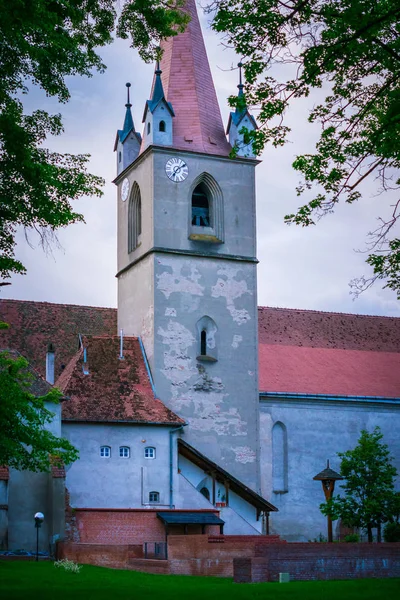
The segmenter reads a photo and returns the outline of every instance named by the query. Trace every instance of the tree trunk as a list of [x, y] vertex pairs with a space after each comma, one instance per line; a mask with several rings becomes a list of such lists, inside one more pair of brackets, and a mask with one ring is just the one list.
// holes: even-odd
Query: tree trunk
[[368, 538], [368, 542], [371, 543], [373, 542], [372, 528], [371, 524], [368, 524], [367, 528]]
[[381, 529], [381, 524], [380, 521], [377, 525], [377, 542], [380, 543], [382, 542]]

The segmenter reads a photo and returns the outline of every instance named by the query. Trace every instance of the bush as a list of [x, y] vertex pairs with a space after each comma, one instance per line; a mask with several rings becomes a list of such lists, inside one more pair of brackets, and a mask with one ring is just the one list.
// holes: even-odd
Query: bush
[[360, 540], [360, 538], [358, 534], [350, 534], [345, 536], [344, 541], [347, 543], [358, 543]]
[[387, 542], [400, 542], [400, 523], [392, 522], [385, 524], [384, 531], [384, 541]]
[[66, 558], [61, 560], [54, 562], [54, 566], [56, 567], [60, 567], [67, 571], [78, 574], [81, 570], [81, 566], [74, 562]]

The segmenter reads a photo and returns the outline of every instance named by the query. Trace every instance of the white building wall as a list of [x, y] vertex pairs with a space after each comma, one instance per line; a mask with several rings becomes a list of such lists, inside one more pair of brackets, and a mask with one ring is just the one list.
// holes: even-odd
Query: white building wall
[[[333, 400], [310, 400], [270, 399], [263, 397], [260, 404], [261, 416], [261, 465], [262, 495], [278, 508], [279, 512], [270, 514], [271, 533], [278, 534], [288, 541], [306, 541], [318, 538], [320, 534], [327, 536], [326, 518], [320, 513], [319, 506], [324, 500], [321, 482], [312, 480], [314, 476], [325, 468], [329, 458], [331, 468], [339, 472], [340, 468], [340, 460], [336, 453], [355, 448], [362, 429], [371, 431], [378, 425], [384, 434], [383, 442], [387, 444], [395, 458], [394, 463], [398, 471], [400, 470], [399, 402], [391, 404]], [[285, 424], [287, 435], [287, 491], [273, 491], [272, 465], [273, 452], [272, 443], [272, 428], [277, 421]], [[335, 487], [335, 494], [340, 493], [340, 481]]]
[[[63, 435], [80, 450], [80, 459], [67, 469], [66, 485], [70, 493], [70, 502], [72, 507], [87, 508], [135, 508], [161, 506], [169, 507], [170, 458], [169, 449], [169, 427], [146, 426], [127, 424], [89, 424], [63, 423]], [[156, 447], [156, 458], [151, 460], [144, 457], [145, 447]], [[111, 446], [111, 458], [105, 458], [100, 456], [100, 446]], [[160, 503], [149, 503], [149, 495], [150, 491], [158, 491], [160, 495]], [[130, 458], [121, 458], [119, 455], [120, 446], [130, 447]]]

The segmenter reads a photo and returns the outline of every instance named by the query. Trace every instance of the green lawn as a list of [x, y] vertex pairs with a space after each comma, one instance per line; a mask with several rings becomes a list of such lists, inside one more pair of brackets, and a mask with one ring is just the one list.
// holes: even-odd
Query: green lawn
[[153, 575], [129, 571], [116, 570], [84, 565], [78, 575], [55, 568], [51, 562], [10, 562], [0, 560], [0, 598], [6, 600], [12, 599], [33, 600], [123, 600], [241, 600], [253, 599], [280, 600], [379, 600], [397, 600], [400, 595], [400, 579], [361, 580], [321, 582], [293, 582], [286, 584], [265, 583], [261, 584], [235, 584], [230, 579]]

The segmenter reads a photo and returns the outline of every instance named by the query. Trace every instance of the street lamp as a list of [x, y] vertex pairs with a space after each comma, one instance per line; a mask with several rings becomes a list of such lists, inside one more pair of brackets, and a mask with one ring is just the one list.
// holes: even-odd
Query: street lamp
[[39, 512], [37, 512], [34, 516], [36, 532], [37, 532], [36, 539], [36, 562], [38, 561], [39, 545], [39, 528], [40, 528], [43, 521], [44, 521], [44, 517], [43, 513]]
[[[335, 481], [344, 479], [341, 475], [330, 468], [329, 460], [327, 460], [327, 467], [317, 475], [312, 478], [315, 480], [320, 480], [321, 482], [325, 497], [327, 501], [332, 498], [334, 490]], [[327, 518], [328, 530], [328, 542], [333, 542], [332, 527], [332, 519], [328, 514]]]

